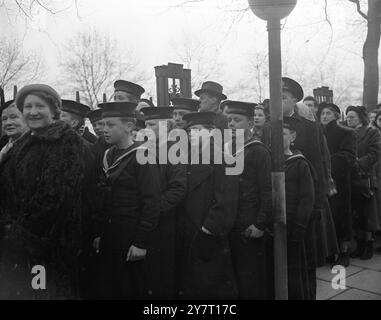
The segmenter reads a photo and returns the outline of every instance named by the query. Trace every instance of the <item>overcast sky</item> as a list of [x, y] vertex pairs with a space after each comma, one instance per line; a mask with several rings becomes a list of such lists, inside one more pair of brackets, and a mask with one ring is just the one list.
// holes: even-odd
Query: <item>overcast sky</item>
[[[267, 52], [267, 35], [265, 22], [260, 20], [249, 11], [236, 21], [237, 13], [228, 10], [247, 7], [247, 0], [231, 0], [232, 6], [223, 5], [230, 2], [223, 0], [208, 0], [198, 3], [185, 5], [180, 7], [175, 6], [185, 1], [178, 0], [78, 0], [78, 12], [74, 6], [56, 15], [52, 15], [43, 10], [26, 26], [23, 20], [1, 10], [0, 15], [0, 27], [4, 35], [14, 35], [23, 40], [25, 50], [36, 50], [41, 52], [44, 58], [46, 67], [46, 76], [42, 81], [58, 85], [60, 76], [59, 57], [65, 54], [62, 50], [63, 46], [77, 31], [94, 27], [109, 34], [118, 41], [121, 48], [131, 50], [144, 67], [151, 79], [146, 85], [151, 93], [155, 92], [154, 83], [154, 66], [179, 61], [173, 46], [186, 36], [208, 44], [208, 50], [214, 54], [205, 58], [214, 61], [219, 61], [220, 67], [212, 80], [222, 81], [227, 91], [248, 80], [248, 68], [256, 52]], [[341, 88], [347, 87], [353, 94], [352, 98], [360, 102], [362, 74], [362, 44], [365, 34], [365, 28], [356, 12], [353, 4], [345, 0], [330, 0], [328, 14], [333, 28], [324, 20], [323, 0], [299, 0], [297, 6], [285, 23], [282, 34], [283, 46], [284, 73], [301, 81], [309, 95], [312, 87], [306, 74], [316, 73], [321, 80], [321, 84]], [[239, 92], [233, 91], [231, 97], [240, 98]], [[70, 4], [70, 1], [61, 1], [60, 4]]]

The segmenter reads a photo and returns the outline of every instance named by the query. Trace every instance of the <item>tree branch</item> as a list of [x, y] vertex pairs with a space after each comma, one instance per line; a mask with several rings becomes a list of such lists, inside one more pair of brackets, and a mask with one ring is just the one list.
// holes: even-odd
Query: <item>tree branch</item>
[[368, 20], [368, 18], [367, 14], [366, 14], [362, 11], [360, 1], [358, 0], [347, 0], [349, 1], [355, 4], [356, 4], [357, 11], [364, 19]]

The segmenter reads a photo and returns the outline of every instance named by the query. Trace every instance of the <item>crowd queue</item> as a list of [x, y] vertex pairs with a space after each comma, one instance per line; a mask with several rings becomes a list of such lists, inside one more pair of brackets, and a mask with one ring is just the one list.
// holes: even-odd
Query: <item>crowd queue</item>
[[[274, 299], [274, 272], [271, 155], [271, 127], [269, 123], [269, 100], [259, 104], [228, 100], [221, 85], [212, 81], [205, 82], [195, 93], [199, 100], [178, 97], [172, 98], [170, 106], [155, 107], [150, 100], [140, 99], [145, 89], [134, 83], [118, 79], [114, 85], [114, 101], [100, 104], [96, 110], [75, 101], [65, 100], [50, 86], [38, 84], [27, 85], [18, 92], [16, 98], [1, 105], [2, 134], [0, 143], [0, 299]], [[341, 109], [333, 103], [317, 103], [313, 97], [304, 97], [303, 88], [295, 81], [285, 76], [282, 81], [283, 133], [286, 198], [288, 277], [289, 299], [316, 300], [316, 269], [327, 264], [348, 267], [351, 258], [371, 259], [375, 250], [374, 242], [381, 228], [381, 110], [374, 110], [369, 114], [363, 106], [347, 106], [344, 119]], [[227, 129], [242, 129], [244, 133], [244, 148], [236, 148], [234, 133], [221, 151], [242, 159], [244, 166], [240, 175], [227, 175], [225, 169], [230, 165], [223, 162], [177, 164], [160, 162], [140, 164], [136, 153], [147, 148], [137, 137], [140, 129], [151, 129], [159, 139], [159, 124], [164, 121], [170, 130], [185, 129], [189, 136], [189, 145], [195, 145], [193, 133], [205, 129], [212, 132]], [[43, 266], [46, 271], [46, 290], [36, 290], [31, 284], [33, 266]], [[211, 138], [202, 142], [198, 147], [218, 153]], [[94, 134], [84, 125], [87, 117], [91, 122]]]

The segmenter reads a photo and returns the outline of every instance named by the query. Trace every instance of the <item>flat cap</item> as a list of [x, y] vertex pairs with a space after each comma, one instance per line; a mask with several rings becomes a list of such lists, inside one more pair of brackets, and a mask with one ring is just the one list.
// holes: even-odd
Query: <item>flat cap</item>
[[214, 122], [217, 115], [213, 112], [197, 112], [195, 113], [190, 113], [186, 114], [183, 116], [183, 120], [187, 122], [185, 129], [195, 125], [203, 125], [214, 126]]
[[182, 110], [187, 110], [193, 112], [197, 112], [199, 108], [200, 102], [199, 100], [192, 99], [188, 98], [184, 98], [176, 97], [177, 98], [172, 98], [171, 101], [175, 110], [181, 109]]
[[102, 119], [102, 109], [95, 109], [97, 110], [93, 110], [89, 112], [88, 112], [87, 116], [90, 120], [93, 123], [98, 121]]
[[97, 105], [101, 108], [102, 112], [102, 118], [111, 117], [121, 117], [136, 118], [136, 114], [135, 111], [137, 104], [132, 102], [107, 102], [109, 103], [104, 103]]
[[145, 120], [164, 119], [171, 119], [173, 115], [173, 107], [166, 106], [162, 106], [160, 107], [147, 107], [143, 108], [140, 110], [144, 115]]
[[141, 95], [145, 92], [144, 88], [139, 85], [132, 82], [127, 81], [123, 80], [117, 80], [116, 82], [115, 80], [114, 87], [115, 91], [121, 91], [129, 93], [140, 99]]
[[225, 101], [221, 103], [221, 107], [227, 106], [226, 113], [229, 114], [238, 114], [250, 117], [254, 117], [254, 110], [257, 105], [256, 103], [237, 101], [225, 100], [227, 101]]
[[63, 111], [74, 114], [83, 118], [86, 118], [88, 114], [91, 110], [90, 107], [72, 100], [68, 100], [62, 99], [62, 104], [61, 111]]
[[299, 83], [292, 79], [287, 77], [282, 77], [282, 91], [287, 91], [289, 92], [296, 98], [298, 102], [302, 100], [304, 95], [303, 89], [302, 88]]

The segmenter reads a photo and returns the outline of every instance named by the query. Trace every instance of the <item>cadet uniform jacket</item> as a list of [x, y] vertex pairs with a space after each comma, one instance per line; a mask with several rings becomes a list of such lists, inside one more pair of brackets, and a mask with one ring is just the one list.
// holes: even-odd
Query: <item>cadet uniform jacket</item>
[[160, 180], [158, 168], [156, 164], [139, 164], [136, 158], [137, 150], [141, 147], [136, 143], [131, 146], [119, 157], [115, 159], [116, 146], [114, 146], [107, 150], [104, 156], [104, 169], [106, 176], [106, 194], [105, 205], [106, 219], [117, 219], [129, 223], [133, 230], [133, 234], [125, 235], [120, 234], [122, 243], [115, 243], [117, 247], [121, 246], [128, 239], [127, 244], [146, 249], [149, 244], [149, 237], [150, 233], [156, 226], [158, 222], [160, 210]]

